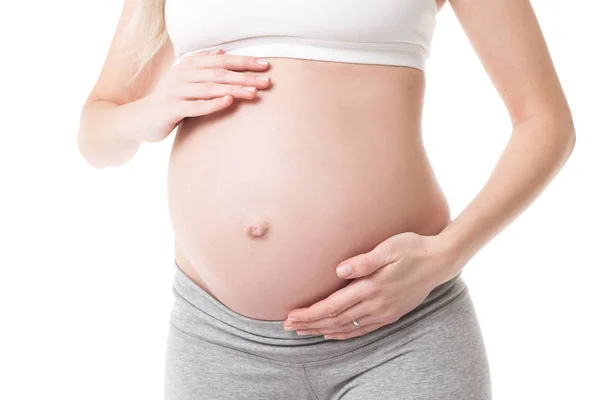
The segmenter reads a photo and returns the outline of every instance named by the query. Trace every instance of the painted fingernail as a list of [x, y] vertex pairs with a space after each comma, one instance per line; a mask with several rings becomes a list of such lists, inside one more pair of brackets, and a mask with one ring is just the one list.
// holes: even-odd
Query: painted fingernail
[[255, 59], [256, 63], [263, 65], [267, 65], [270, 63], [267, 60], [263, 59]]
[[341, 266], [337, 267], [336, 271], [339, 277], [346, 277], [350, 275], [352, 271], [352, 268], [350, 264], [342, 264]]
[[293, 317], [289, 317], [287, 320], [291, 322], [296, 322], [300, 320], [298, 319]]

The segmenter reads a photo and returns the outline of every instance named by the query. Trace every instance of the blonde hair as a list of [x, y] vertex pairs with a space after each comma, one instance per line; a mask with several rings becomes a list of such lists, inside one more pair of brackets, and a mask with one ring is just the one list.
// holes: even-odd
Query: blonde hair
[[138, 0], [134, 13], [125, 30], [125, 36], [134, 32], [141, 32], [144, 41], [140, 49], [136, 49], [135, 56], [136, 70], [132, 77], [128, 80], [128, 85], [137, 77], [146, 65], [158, 51], [168, 38], [168, 34], [165, 24], [165, 0]]

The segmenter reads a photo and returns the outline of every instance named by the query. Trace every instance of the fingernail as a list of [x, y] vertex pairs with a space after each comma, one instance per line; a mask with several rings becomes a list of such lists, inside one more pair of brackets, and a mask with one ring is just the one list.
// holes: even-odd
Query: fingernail
[[216, 49], [218, 50], [214, 50], [209, 53], [210, 54], [216, 54], [223, 51], [221, 50], [223, 49]]
[[298, 319], [293, 317], [289, 317], [287, 320], [292, 322], [296, 322], [300, 320]]
[[297, 331], [296, 333], [301, 336], [305, 335], [309, 335], [312, 333], [301, 331]]
[[254, 92], [256, 88], [254, 87], [242, 87], [242, 90], [250, 92]]
[[346, 277], [350, 275], [352, 271], [352, 268], [350, 264], [343, 264], [338, 267], [337, 267], [336, 271], [339, 277]]
[[262, 59], [255, 59], [256, 63], [263, 65], [267, 65], [269, 64], [268, 60]]
[[284, 326], [284, 330], [287, 331], [295, 330], [295, 328], [287, 326]]
[[258, 76], [260, 77], [255, 78], [259, 81], [263, 82], [267, 82], [269, 81], [269, 77], [268, 77]]

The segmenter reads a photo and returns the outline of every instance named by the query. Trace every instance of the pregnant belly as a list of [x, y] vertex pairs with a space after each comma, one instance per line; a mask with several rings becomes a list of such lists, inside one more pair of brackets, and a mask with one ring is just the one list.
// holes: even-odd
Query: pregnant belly
[[[344, 66], [296, 60], [271, 59], [273, 88], [260, 93], [257, 101], [237, 101], [234, 106], [210, 116], [186, 120], [180, 125], [173, 146], [169, 167], [169, 206], [176, 242], [178, 264], [218, 300], [236, 312], [257, 319], [282, 320], [292, 308], [309, 306], [350, 283], [336, 276], [335, 267], [346, 258], [368, 251], [390, 236], [409, 230], [424, 234], [436, 234], [450, 222], [448, 208], [425, 154], [419, 132], [420, 105], [418, 72], [379, 66]], [[365, 84], [363, 77], [373, 73], [378, 68], [381, 75]]]

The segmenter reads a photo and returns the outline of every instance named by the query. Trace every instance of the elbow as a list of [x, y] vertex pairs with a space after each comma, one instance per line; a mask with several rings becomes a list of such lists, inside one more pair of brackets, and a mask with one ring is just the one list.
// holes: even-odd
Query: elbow
[[573, 152], [576, 141], [576, 135], [575, 126], [570, 109], [568, 107], [560, 112], [545, 112], [540, 119], [546, 131], [550, 133], [558, 148], [562, 149], [564, 160], [568, 159]]
[[79, 153], [87, 164], [93, 168], [98, 169], [102, 169], [106, 167], [105, 165], [101, 163], [94, 157], [94, 153], [89, 139], [83, 130], [79, 130], [77, 137], [77, 146]]
[[86, 126], [84, 117], [85, 109], [81, 113], [77, 135], [77, 148], [79, 153], [87, 164], [93, 168], [98, 169], [102, 169], [107, 166], [99, 160], [97, 154], [97, 146], [92, 138], [92, 134]]
[[115, 116], [110, 110], [115, 109], [112, 105], [98, 107], [106, 109], [99, 114], [99, 108], [91, 109], [89, 103], [86, 103], [81, 112], [77, 136], [77, 147], [79, 152], [86, 162], [92, 167], [96, 169], [103, 169], [109, 167], [117, 167], [127, 162], [136, 154], [141, 142], [124, 139], [119, 131], [115, 131], [115, 126], [121, 125], [119, 121], [115, 120]]
[[567, 157], [570, 157], [574, 149], [576, 141], [576, 136], [574, 128], [571, 135], [569, 149]]
[[567, 118], [554, 118], [554, 128], [553, 130], [557, 145], [557, 156], [560, 161], [560, 165], [564, 166], [573, 153], [576, 141], [576, 134], [573, 120], [569, 113]]
[[561, 134], [565, 139], [565, 146], [566, 158], [568, 159], [571, 155], [574, 149], [576, 141], [576, 134], [575, 125], [571, 116], [570, 111], [568, 114], [568, 118], [564, 118], [562, 123], [559, 125], [563, 128], [560, 129]]
[[102, 144], [98, 137], [98, 132], [95, 132], [89, 125], [85, 116], [85, 107], [81, 113], [79, 121], [79, 128], [77, 132], [77, 150], [86, 163], [91, 167], [95, 169], [103, 169], [109, 166], [101, 156], [102, 150]]
[[555, 109], [537, 113], [532, 116], [520, 121], [514, 125], [514, 131], [524, 132], [526, 135], [533, 134], [538, 137], [534, 140], [551, 152], [558, 163], [564, 164], [570, 157], [574, 150], [576, 139], [576, 134], [575, 125], [569, 108], [557, 112]]

